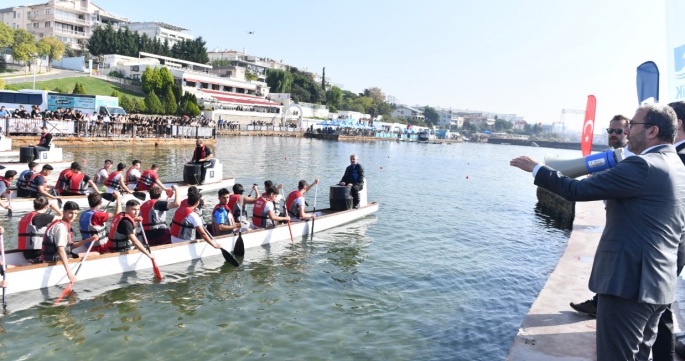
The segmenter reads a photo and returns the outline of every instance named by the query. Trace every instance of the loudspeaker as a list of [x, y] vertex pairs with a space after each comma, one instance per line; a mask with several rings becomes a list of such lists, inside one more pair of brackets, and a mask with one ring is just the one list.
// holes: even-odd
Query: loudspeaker
[[568, 177], [575, 178], [585, 175], [607, 170], [613, 167], [625, 158], [622, 147], [618, 149], [610, 150], [590, 155], [586, 157], [574, 159], [560, 159], [556, 156], [547, 155], [544, 160], [544, 164], [560, 172]]

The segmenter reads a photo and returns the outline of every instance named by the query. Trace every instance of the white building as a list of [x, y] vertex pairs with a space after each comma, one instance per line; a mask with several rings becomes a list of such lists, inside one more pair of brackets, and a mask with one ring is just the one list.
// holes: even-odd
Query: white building
[[147, 34], [152, 39], [157, 38], [160, 42], [164, 43], [165, 39], [169, 41], [169, 46], [173, 46], [174, 44], [183, 40], [194, 40], [194, 36], [187, 33], [185, 33], [191, 31], [188, 29], [162, 22], [132, 22], [128, 24], [129, 31], [137, 31], [140, 35]]
[[213, 51], [207, 52], [210, 62], [214, 60], [228, 60], [231, 65], [239, 66], [258, 76], [258, 80], [265, 80], [268, 69], [288, 70], [291, 66], [286, 64], [281, 61], [277, 61], [269, 58], [252, 56], [247, 54], [245, 49], [241, 52], [233, 50], [219, 50], [218, 48]]
[[448, 127], [452, 126], [463, 127], [464, 118], [458, 115], [457, 112], [453, 112], [452, 110], [444, 110], [440, 109], [440, 110], [436, 109], [436, 111], [440, 117], [437, 125], [443, 127], [450, 128]]
[[425, 116], [423, 115], [423, 111], [413, 108], [405, 106], [400, 106], [394, 110], [390, 115], [394, 118], [401, 117], [406, 119], [421, 120], [421, 121], [425, 120]]
[[25, 29], [35, 36], [37, 40], [45, 36], [53, 36], [62, 41], [73, 49], [79, 49], [86, 44], [95, 28], [104, 24], [110, 24], [116, 29], [128, 22], [127, 18], [112, 14], [87, 0], [51, 0], [46, 3], [33, 5], [12, 7], [0, 9], [0, 21], [15, 29]]

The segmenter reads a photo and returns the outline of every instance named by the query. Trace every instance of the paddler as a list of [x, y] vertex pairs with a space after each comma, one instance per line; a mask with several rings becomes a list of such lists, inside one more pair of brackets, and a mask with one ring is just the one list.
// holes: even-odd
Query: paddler
[[[253, 185], [250, 193], [255, 192], [255, 198], [244, 196], [244, 187], [240, 184], [236, 184], [232, 187], [233, 193], [229, 196], [228, 205], [227, 203], [228, 208], [232, 214], [235, 222], [240, 222], [240, 217], [245, 215], [245, 220], [247, 220], [247, 214], [243, 214], [245, 210], [245, 204], [253, 204], [256, 202], [258, 195], [258, 189], [256, 184]], [[219, 196], [221, 199], [221, 194]]]
[[37, 167], [39, 163], [32, 161], [28, 163], [28, 169], [24, 170], [19, 176], [16, 183], [17, 189], [17, 197], [29, 197], [29, 193], [28, 188], [30, 178], [37, 172]]
[[191, 241], [196, 239], [196, 234], [199, 234], [200, 238], [217, 249], [221, 248], [219, 244], [211, 239], [205, 231], [203, 222], [200, 216], [196, 213], [195, 209], [200, 203], [200, 195], [195, 193], [189, 193], [187, 200], [187, 205], [183, 205], [177, 209], [172, 220], [171, 231], [171, 243], [177, 243]]
[[90, 178], [82, 172], [80, 164], [76, 163], [71, 168], [72, 172], [66, 180], [66, 184], [64, 188], [64, 193], [61, 195], [70, 196], [84, 195], [88, 194], [88, 188], [89, 186], [93, 189], [94, 193], [100, 193], [96, 185]]
[[110, 173], [105, 183], [107, 193], [112, 193], [116, 191], [122, 192], [131, 193], [131, 190], [126, 185], [124, 172], [125, 168], [125, 164], [119, 162], [117, 166], [117, 171]]
[[57, 191], [60, 195], [64, 195], [65, 191], [67, 187], [68, 179], [74, 171], [74, 168], [79, 166], [78, 162], [72, 162], [69, 169], [68, 168], [59, 173], [58, 179], [54, 186]]
[[131, 250], [136, 248], [151, 259], [154, 259], [154, 255], [147, 251], [137, 237], [135, 227], [136, 222], [140, 223], [143, 219], [139, 217], [140, 207], [140, 203], [134, 199], [128, 201], [126, 204], [125, 212], [118, 213], [115, 217], [110, 228], [109, 235], [109, 250], [112, 252], [119, 252]]
[[[7, 170], [2, 178], [0, 176], [0, 194], [3, 198], [11, 193], [10, 186], [10, 182], [16, 178], [17, 172], [13, 170]], [[4, 204], [0, 200], [0, 207], [7, 209], [11, 209], [11, 203]]]
[[170, 230], [167, 226], [166, 219], [167, 211], [180, 207], [180, 196], [177, 185], [173, 185], [172, 189], [175, 193], [173, 202], [169, 200], [165, 201], [159, 200], [162, 193], [162, 188], [158, 187], [152, 187], [149, 191], [150, 199], [141, 206], [142, 225], [146, 236], [150, 245], [158, 245], [171, 243], [171, 234]]
[[103, 167], [100, 169], [98, 171], [94, 177], [93, 180], [100, 189], [104, 191], [104, 188], [102, 188], [104, 185], [109, 176], [109, 172], [111, 167], [113, 163], [111, 160], [107, 159], [104, 163]]
[[107, 221], [122, 212], [121, 205], [121, 198], [119, 192], [113, 192], [116, 204], [115, 213], [109, 213], [99, 209], [102, 203], [102, 196], [98, 193], [92, 193], [88, 195], [88, 200], [90, 209], [82, 213], [79, 219], [79, 229], [82, 241], [86, 241], [96, 234], [98, 238], [97, 244], [92, 247], [91, 251], [95, 252], [104, 253], [109, 252], [108, 237], [108, 233], [105, 226]]
[[[282, 194], [278, 193], [275, 198], [273, 202], [274, 204], [274, 211], [276, 215], [280, 215], [281, 213], [280, 209], [281, 203], [284, 199], [283, 195]], [[261, 195], [262, 197], [266, 197], [266, 191], [267, 189], [271, 187], [275, 187], [275, 184], [270, 180], [266, 180], [264, 183], [265, 191]], [[284, 186], [283, 183], [279, 184], [277, 188], [279, 192], [283, 190]]]
[[280, 221], [289, 221], [289, 218], [277, 216], [275, 212], [274, 200], [279, 193], [277, 189], [273, 187], [269, 187], [263, 196], [257, 199], [253, 209], [253, 226], [257, 228], [261, 228], [273, 226]]
[[44, 151], [48, 151], [51, 145], [52, 138], [53, 138], [52, 134], [48, 132], [48, 128], [44, 125], [41, 129], [41, 137], [37, 146], [34, 147], [34, 159], [39, 160], [39, 152]]
[[158, 167], [156, 164], [152, 164], [150, 169], [143, 172], [141, 176], [139, 177], [136, 188], [139, 191], [143, 191], [150, 190], [155, 184], [159, 186], [162, 190], [166, 191], [170, 188], [165, 187], [159, 178], [157, 173]]
[[126, 183], [127, 187], [131, 188], [135, 188], [141, 176], [140, 167], [141, 162], [138, 160], [132, 160], [132, 166], [126, 171], [125, 175]]
[[203, 140], [198, 138], [196, 141], [196, 147], [193, 154], [193, 158], [191, 159], [191, 163], [200, 164], [201, 166], [201, 178], [199, 181], [200, 185], [204, 184], [206, 173], [206, 167], [209, 167], [210, 163], [209, 162], [213, 157], [210, 148], [203, 144]]
[[54, 190], [54, 187], [50, 186], [47, 186], [47, 178], [51, 173], [53, 169], [52, 165], [47, 164], [42, 167], [41, 172], [35, 174], [30, 178], [29, 183], [29, 197], [34, 198], [39, 195], [43, 195], [49, 199], [59, 199], [59, 197], [54, 195], [49, 194], [47, 189]]
[[[62, 219], [63, 213], [55, 203], [51, 204], [43, 195], [40, 195], [33, 200], [33, 211], [25, 215], [20, 219], [18, 229], [18, 250], [21, 250], [26, 260], [31, 263], [39, 263], [41, 260], [41, 252], [44, 235], [48, 225], [58, 219]], [[55, 215], [48, 214], [48, 208], [55, 210]]]
[[[225, 235], [233, 232], [233, 231], [241, 228], [241, 224], [239, 220], [235, 219], [231, 211], [231, 208], [229, 204], [231, 195], [227, 188], [223, 188], [218, 191], [219, 205], [218, 203], [214, 208], [212, 212], [212, 232], [214, 236]], [[238, 205], [238, 209], [240, 212], [240, 205]], [[240, 188], [242, 192], [242, 186]], [[235, 192], [235, 185], [234, 190]]]
[[294, 191], [289, 194], [286, 200], [286, 208], [288, 211], [290, 217], [295, 217], [301, 220], [311, 219], [315, 218], [315, 213], [307, 214], [306, 211], [306, 204], [304, 194], [311, 190], [311, 188], [319, 182], [316, 178], [313, 183], [309, 186], [305, 180], [299, 181], [298, 185], [298, 189]]

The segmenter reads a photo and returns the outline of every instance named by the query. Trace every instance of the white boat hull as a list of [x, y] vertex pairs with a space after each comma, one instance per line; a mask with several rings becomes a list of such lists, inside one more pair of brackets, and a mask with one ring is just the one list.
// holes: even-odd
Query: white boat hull
[[[20, 251], [10, 251], [6, 256], [8, 265], [20, 265], [9, 269], [6, 276], [11, 285], [6, 290], [9, 295], [68, 283], [65, 269], [61, 263], [56, 263], [29, 265]], [[146, 256], [135, 249], [134, 251], [97, 255], [89, 255], [77, 277], [79, 281], [136, 271], [145, 271], [152, 274], [152, 263]], [[201, 241], [193, 241], [174, 244], [158, 246], [152, 248], [158, 267], [205, 257], [220, 256], [222, 252]], [[370, 203], [359, 208], [340, 212], [328, 212], [324, 210], [324, 215], [316, 219], [315, 231], [323, 231], [359, 219], [377, 211], [379, 207], [379, 203]], [[285, 224], [276, 227], [249, 231], [242, 235], [246, 250], [279, 241], [290, 241], [289, 227]], [[310, 234], [312, 225], [312, 221], [292, 223], [292, 232], [295, 242], [301, 242], [303, 236]], [[225, 235], [215, 238], [226, 250], [232, 251], [238, 236]], [[69, 260], [73, 270], [80, 260]]]

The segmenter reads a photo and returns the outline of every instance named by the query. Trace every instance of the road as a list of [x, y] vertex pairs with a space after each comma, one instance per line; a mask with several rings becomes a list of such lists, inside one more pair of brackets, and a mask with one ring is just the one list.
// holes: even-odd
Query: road
[[[58, 73], [44, 75], [42, 74], [36, 74], [36, 81], [43, 81], [57, 79], [75, 77], [83, 76], [87, 76], [87, 73], [76, 71], [68, 70], [64, 70], [60, 69]], [[33, 82], [33, 74], [29, 74], [20, 77], [2, 78], [6, 84], [15, 84], [29, 82]]]

